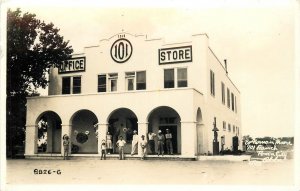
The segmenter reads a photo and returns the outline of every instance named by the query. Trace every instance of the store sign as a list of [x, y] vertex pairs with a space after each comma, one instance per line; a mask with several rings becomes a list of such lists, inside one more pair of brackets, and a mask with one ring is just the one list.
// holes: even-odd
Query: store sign
[[110, 53], [113, 60], [118, 63], [123, 63], [129, 60], [132, 54], [132, 50], [133, 51], [131, 43], [127, 39], [123, 38], [121, 38], [114, 42], [111, 48]]
[[58, 72], [59, 74], [75, 72], [84, 72], [86, 67], [86, 58], [84, 57], [79, 57], [75, 58], [72, 58], [65, 61], [61, 64], [58, 70]]
[[184, 63], [185, 62], [192, 62], [192, 46], [184, 46], [182, 47], [175, 47], [169, 48], [159, 49], [159, 63], [160, 65], [165, 64]]

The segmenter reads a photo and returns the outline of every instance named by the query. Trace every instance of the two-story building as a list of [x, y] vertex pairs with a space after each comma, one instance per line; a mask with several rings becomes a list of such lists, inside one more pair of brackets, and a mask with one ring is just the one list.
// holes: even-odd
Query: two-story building
[[26, 140], [25, 156], [29, 158], [39, 156], [59, 156], [63, 151], [62, 138], [66, 133], [72, 141], [72, 156], [98, 156], [101, 152], [100, 144], [108, 132], [112, 135], [113, 153], [118, 153], [115, 144], [119, 136], [123, 136], [127, 144], [124, 153], [130, 153], [132, 136], [134, 129], [138, 132], [139, 137], [151, 131], [157, 134], [159, 129], [164, 133], [169, 128], [173, 136], [174, 156], [194, 158], [198, 155], [205, 155], [212, 153], [214, 136], [213, 127], [215, 117], [218, 130], [218, 140], [221, 148], [227, 148], [232, 149], [234, 136], [241, 138], [241, 125], [240, 92], [230, 79], [227, 72], [227, 67], [221, 63], [209, 46], [207, 34], [198, 34], [190, 36], [185, 42], [165, 43], [164, 39], [149, 39], [143, 35], [133, 35], [126, 33], [121, 33], [100, 41], [96, 46], [85, 47], [83, 54], [74, 54], [71, 59], [64, 62], [60, 68], [52, 68], [49, 75], [49, 83], [48, 96], [31, 97], [27, 99]]

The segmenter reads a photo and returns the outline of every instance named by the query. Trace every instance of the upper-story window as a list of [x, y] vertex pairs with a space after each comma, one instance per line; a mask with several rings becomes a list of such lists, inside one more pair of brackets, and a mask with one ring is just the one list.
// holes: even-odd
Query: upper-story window
[[106, 78], [106, 74], [100, 74], [102, 75], [98, 75], [98, 92], [106, 92], [106, 88], [107, 82], [106, 84], [107, 79]]
[[[188, 86], [188, 79], [187, 68], [175, 68], [170, 69], [165, 69], [164, 72], [164, 88], [172, 88], [179, 87], [177, 88], [186, 87]], [[175, 81], [177, 82], [175, 87]]]
[[231, 132], [231, 124], [228, 124], [228, 132]]
[[109, 75], [109, 79], [108, 77], [110, 87], [110, 91], [112, 92], [117, 91], [117, 86], [118, 74], [116, 73], [112, 73], [110, 74]]
[[80, 94], [81, 92], [81, 77], [79, 76], [75, 76], [77, 77], [73, 77], [73, 94]]
[[62, 80], [62, 94], [70, 94], [71, 92], [71, 77], [63, 77]]
[[135, 82], [135, 72], [126, 72], [125, 75], [126, 85], [126, 89], [127, 91], [131, 91], [135, 89], [134, 84], [135, 84], [134, 80]]
[[222, 99], [222, 103], [225, 104], [225, 85], [222, 81], [221, 83], [221, 87]]
[[[72, 94], [70, 93], [76, 94], [80, 94], [81, 92], [81, 76], [76, 76], [72, 77], [68, 76], [69, 77], [63, 77], [62, 80], [62, 94]], [[72, 83], [72, 88], [71, 86]], [[72, 93], [71, 91], [72, 89]]]
[[231, 108], [233, 112], [235, 109], [235, 104], [234, 95], [235, 94], [231, 93]]
[[226, 123], [227, 122], [223, 121], [223, 131], [226, 131]]
[[145, 90], [146, 88], [146, 71], [141, 71], [137, 72], [126, 72], [125, 75], [126, 85], [126, 89], [127, 91], [131, 91], [136, 89], [137, 90]]
[[177, 87], [187, 87], [187, 68], [178, 68], [177, 71]]
[[227, 87], [227, 105], [229, 109], [230, 107], [230, 91]]
[[235, 133], [236, 129], [236, 128], [233, 124], [233, 133]]
[[235, 95], [235, 111], [237, 114], [237, 100]]
[[211, 69], [210, 72], [210, 89], [211, 95], [215, 96], [215, 75], [213, 71]]
[[165, 69], [164, 72], [164, 88], [174, 88], [174, 69]]
[[139, 71], [141, 72], [136, 72], [136, 77], [137, 75], [136, 82], [136, 89], [139, 90], [145, 90], [146, 88], [146, 71]]

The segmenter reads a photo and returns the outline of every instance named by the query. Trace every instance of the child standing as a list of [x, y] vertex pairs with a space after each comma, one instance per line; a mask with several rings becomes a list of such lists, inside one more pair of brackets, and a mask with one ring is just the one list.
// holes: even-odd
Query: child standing
[[101, 149], [101, 159], [100, 157], [101, 161], [103, 157], [105, 161], [106, 159], [106, 144], [104, 139], [102, 140]]
[[116, 144], [119, 149], [119, 158], [120, 160], [124, 160], [124, 147], [126, 143], [123, 139], [122, 135], [121, 137], [120, 135], [119, 139]]

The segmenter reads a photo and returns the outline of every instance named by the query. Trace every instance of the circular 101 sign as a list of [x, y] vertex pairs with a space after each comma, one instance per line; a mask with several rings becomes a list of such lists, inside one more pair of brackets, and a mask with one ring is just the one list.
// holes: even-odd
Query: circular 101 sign
[[111, 48], [110, 53], [113, 60], [118, 63], [123, 63], [127, 61], [131, 57], [132, 53], [132, 46], [130, 42], [126, 39], [122, 38], [123, 39], [119, 39], [114, 42]]

